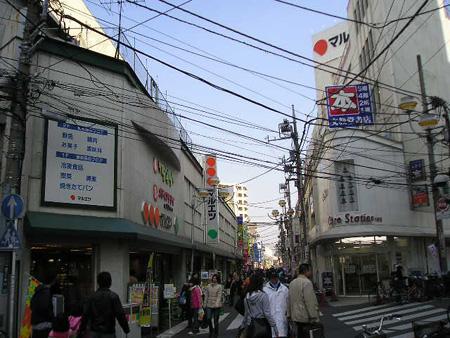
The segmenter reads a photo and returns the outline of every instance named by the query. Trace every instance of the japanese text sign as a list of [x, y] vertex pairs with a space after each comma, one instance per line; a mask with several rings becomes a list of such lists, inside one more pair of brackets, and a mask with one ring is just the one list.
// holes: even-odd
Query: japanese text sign
[[66, 122], [48, 120], [47, 133], [46, 155], [44, 160], [45, 168], [45, 180], [43, 190], [43, 202], [48, 204], [57, 203], [76, 206], [92, 206], [108, 208], [115, 208], [115, 198], [116, 147], [117, 127], [110, 125], [102, 124], [96, 121], [80, 119], [72, 119]]
[[330, 28], [313, 35], [312, 41], [313, 47], [313, 55], [315, 60], [322, 63], [326, 63], [337, 58], [342, 56], [344, 52], [345, 46], [349, 43], [350, 39], [350, 35], [348, 32], [348, 27], [347, 23], [343, 22], [334, 26]]
[[421, 181], [422, 180], [426, 180], [426, 175], [424, 162], [423, 158], [418, 160], [413, 160], [409, 162], [409, 170], [410, 178], [411, 182]]
[[219, 215], [218, 200], [217, 189], [213, 188], [214, 189], [209, 189], [209, 196], [207, 200], [206, 208], [207, 207], [206, 213], [207, 223], [206, 221], [207, 231], [207, 244], [219, 244]]
[[336, 86], [332, 86], [326, 87], [326, 92], [329, 126], [330, 128], [351, 127], [355, 127], [361, 125], [371, 125], [374, 123], [373, 116], [373, 108], [370, 90], [368, 84], [356, 84], [358, 85]]

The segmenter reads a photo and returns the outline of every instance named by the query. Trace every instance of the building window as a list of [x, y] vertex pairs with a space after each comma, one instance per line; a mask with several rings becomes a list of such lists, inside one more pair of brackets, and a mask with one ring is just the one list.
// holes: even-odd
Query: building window
[[358, 210], [358, 203], [357, 188], [355, 180], [354, 160], [347, 160], [345, 161], [335, 161], [335, 170], [337, 179], [336, 184], [337, 199], [338, 209], [339, 212], [356, 211]]
[[[354, 14], [354, 18], [356, 21], [360, 21], [358, 15], [357, 9], [355, 7], [354, 11], [353, 16]], [[359, 32], [359, 24], [357, 23], [355, 23], [355, 27], [357, 35]]]
[[372, 30], [370, 30], [368, 36], [368, 51], [370, 58], [371, 59], [375, 53], [374, 47], [373, 36]]

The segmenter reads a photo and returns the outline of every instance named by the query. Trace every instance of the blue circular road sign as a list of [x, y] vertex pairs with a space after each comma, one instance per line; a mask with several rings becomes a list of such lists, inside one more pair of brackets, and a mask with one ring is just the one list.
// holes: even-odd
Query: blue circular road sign
[[21, 196], [16, 194], [11, 194], [4, 197], [2, 203], [2, 214], [8, 219], [14, 219], [19, 218], [22, 216], [24, 209], [24, 202]]

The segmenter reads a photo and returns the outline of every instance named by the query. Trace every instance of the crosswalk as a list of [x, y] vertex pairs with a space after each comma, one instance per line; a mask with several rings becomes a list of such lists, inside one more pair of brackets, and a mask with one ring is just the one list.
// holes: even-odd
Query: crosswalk
[[412, 321], [429, 322], [443, 320], [447, 319], [447, 313], [445, 309], [434, 306], [431, 302], [425, 302], [421, 303], [393, 304], [387, 304], [379, 306], [373, 306], [365, 307], [354, 310], [332, 314], [333, 316], [347, 326], [351, 327], [356, 332], [361, 331], [364, 324], [370, 327], [375, 327], [379, 325], [380, 318], [384, 315], [391, 314], [398, 315], [399, 318], [384, 321], [384, 331], [392, 338], [413, 338]]

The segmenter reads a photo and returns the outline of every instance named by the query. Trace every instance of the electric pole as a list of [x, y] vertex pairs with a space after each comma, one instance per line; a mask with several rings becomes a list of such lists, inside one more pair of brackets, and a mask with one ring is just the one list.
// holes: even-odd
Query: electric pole
[[304, 207], [304, 194], [303, 183], [302, 170], [300, 148], [298, 136], [297, 124], [296, 122], [294, 105], [292, 105], [292, 113], [294, 130], [292, 134], [292, 138], [294, 143], [295, 152], [296, 170], [296, 183], [298, 199], [298, 214], [299, 224], [302, 228], [301, 244], [302, 254], [302, 262], [309, 262], [310, 260], [309, 255], [308, 238], [305, 213], [306, 211]]
[[[31, 60], [32, 54], [36, 46], [43, 39], [38, 35], [45, 23], [48, 1], [44, 1], [43, 5], [43, 11], [41, 17], [39, 11], [39, 1], [33, 0], [27, 0], [27, 11], [23, 34], [23, 39], [20, 48], [20, 53], [16, 71], [15, 88], [11, 101], [11, 120], [10, 133], [6, 158], [6, 172], [4, 193], [12, 193], [19, 194], [21, 186], [22, 168], [25, 151], [26, 119], [27, 115], [27, 99], [29, 87]], [[16, 320], [15, 316], [17, 303], [16, 302], [16, 252], [14, 248], [11, 252], [11, 272], [10, 277], [8, 323], [8, 337], [15, 337], [14, 331]], [[15, 223], [15, 227], [21, 223]], [[40, 23], [41, 18], [44, 23]]]

